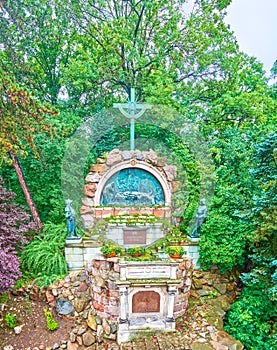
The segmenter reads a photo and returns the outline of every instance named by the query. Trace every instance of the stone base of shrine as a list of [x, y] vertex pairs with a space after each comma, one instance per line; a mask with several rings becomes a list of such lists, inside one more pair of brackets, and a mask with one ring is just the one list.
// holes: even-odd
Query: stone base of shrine
[[120, 344], [128, 341], [132, 338], [138, 338], [146, 335], [151, 332], [169, 332], [175, 330], [175, 319], [186, 312], [188, 301], [188, 292], [190, 288], [190, 274], [192, 266], [192, 260], [188, 258], [186, 260], [159, 262], [137, 262], [121, 261], [119, 264], [119, 278], [116, 283], [119, 290], [119, 321], [117, 341]]
[[186, 257], [185, 259], [162, 261], [147, 261], [143, 262], [133, 261], [125, 261], [124, 258], [109, 258], [99, 257], [86, 264], [85, 273], [90, 282], [90, 286], [91, 298], [93, 302], [93, 312], [102, 319], [102, 323], [117, 324], [117, 341], [119, 344], [130, 341], [133, 338], [137, 338], [144, 337], [148, 334], [170, 332], [175, 331], [175, 320], [185, 314], [188, 306], [189, 293], [192, 281], [193, 268], [192, 259]]
[[[80, 240], [77, 242], [74, 240], [66, 241], [65, 248], [65, 256], [68, 267], [68, 272], [84, 269], [86, 263], [100, 256], [103, 256], [100, 250], [101, 247], [95, 238], [95, 240], [86, 240]], [[198, 243], [199, 239], [198, 237], [197, 241], [190, 242], [182, 245], [186, 252], [186, 256], [193, 259], [193, 264], [196, 268], [200, 268], [199, 261], [199, 247]]]
[[164, 319], [154, 318], [141, 318], [143, 317], [133, 320], [131, 320], [127, 323], [119, 323], [118, 327], [117, 340], [118, 344], [131, 341], [133, 339], [142, 339], [147, 336], [152, 335], [154, 331], [155, 334], [168, 332], [174, 332], [176, 324], [175, 320], [168, 322]]

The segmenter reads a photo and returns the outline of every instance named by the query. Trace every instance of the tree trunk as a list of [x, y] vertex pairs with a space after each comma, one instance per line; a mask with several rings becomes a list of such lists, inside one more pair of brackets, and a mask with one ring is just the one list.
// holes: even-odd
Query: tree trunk
[[25, 178], [23, 173], [18, 159], [12, 151], [10, 151], [9, 154], [13, 162], [13, 166], [17, 175], [20, 184], [26, 199], [26, 201], [28, 205], [32, 215], [33, 219], [39, 229], [43, 227], [43, 225], [39, 216], [37, 209], [30, 192]]

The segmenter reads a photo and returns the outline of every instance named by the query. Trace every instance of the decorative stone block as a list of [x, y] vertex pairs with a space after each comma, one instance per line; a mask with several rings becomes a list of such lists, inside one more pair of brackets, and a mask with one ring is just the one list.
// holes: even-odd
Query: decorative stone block
[[100, 261], [100, 269], [109, 271], [111, 270], [111, 266], [109, 262], [105, 259], [105, 260]]
[[97, 188], [96, 184], [95, 183], [91, 183], [84, 186], [84, 192], [87, 197], [93, 198], [95, 196], [95, 192]]
[[98, 172], [90, 172], [86, 177], [85, 181], [88, 183], [97, 183], [99, 182], [101, 178]]
[[114, 211], [112, 207], [107, 207], [102, 209], [101, 217], [103, 218], [107, 218], [111, 216], [111, 214], [112, 216]]
[[117, 287], [117, 285], [115, 281], [109, 281], [109, 279], [106, 283], [106, 287], [111, 290], [115, 290]]
[[91, 272], [92, 275], [95, 276], [99, 276], [99, 269], [95, 267], [92, 267]]
[[102, 303], [102, 299], [101, 301], [102, 296], [101, 298], [101, 293], [94, 293], [93, 295], [93, 299], [99, 303], [103, 304]]
[[94, 209], [91, 207], [90, 207], [83, 205], [80, 209], [80, 213], [81, 215], [86, 214], [94, 214]]
[[106, 163], [106, 159], [104, 158], [99, 157], [98, 159], [97, 157], [97, 164], [102, 164]]
[[120, 307], [111, 305], [108, 305], [104, 306], [104, 309], [105, 313], [112, 315], [114, 315], [115, 317], [115, 315], [119, 316], [119, 308]]
[[174, 307], [174, 313], [177, 312], [181, 311], [182, 309], [183, 311], [183, 307], [182, 304], [175, 304]]
[[107, 166], [113, 166], [117, 164], [122, 161], [121, 152], [119, 149], [115, 149], [108, 153], [106, 161]]
[[143, 152], [143, 153], [145, 160], [149, 162], [154, 165], [157, 165], [158, 157], [156, 153], [151, 149], [149, 150], [151, 151]]
[[102, 292], [102, 288], [95, 285], [92, 286], [92, 291], [96, 293], [101, 294]]
[[137, 160], [142, 161], [144, 161], [145, 157], [144, 159], [144, 154], [140, 151], [139, 150], [135, 150], [134, 152], [134, 156]]
[[104, 288], [106, 284], [105, 285], [105, 280], [99, 276], [96, 276], [95, 279], [95, 284], [96, 286]]
[[105, 306], [110, 304], [109, 301], [110, 301], [108, 297], [104, 296], [101, 296], [100, 300], [101, 304], [103, 304]]
[[83, 225], [85, 229], [90, 229], [94, 226], [95, 220], [93, 215], [91, 214], [83, 214], [82, 216], [81, 214], [82, 225]]
[[114, 290], [111, 289], [107, 290], [107, 296], [111, 297], [111, 298], [115, 297], [114, 298], [118, 299], [119, 295], [119, 291], [118, 290]]
[[154, 208], [154, 212], [153, 213], [156, 217], [163, 218], [165, 217], [165, 212], [164, 208]]
[[115, 263], [114, 266], [114, 271], [118, 273], [119, 273], [120, 269], [119, 264]]
[[104, 306], [99, 303], [98, 302], [94, 300], [93, 302], [93, 306], [95, 309], [96, 310], [103, 312], [104, 312]]
[[158, 157], [157, 162], [157, 167], [164, 167], [166, 164], [166, 157]]
[[106, 169], [108, 169], [106, 164], [93, 164], [91, 167], [91, 172], [95, 172], [101, 174], [102, 174], [108, 170]]
[[114, 306], [118, 306], [119, 299], [115, 297], [110, 297], [109, 300], [109, 305]]
[[83, 343], [85, 346], [89, 346], [95, 343], [96, 342], [96, 338], [92, 332], [91, 331], [87, 331], [89, 332], [84, 333], [82, 337]]
[[88, 197], [84, 197], [83, 199], [82, 197], [82, 204], [85, 206], [90, 207], [94, 207], [94, 201], [93, 199]]
[[98, 268], [99, 269], [101, 265], [101, 263], [105, 258], [104, 257], [100, 258], [102, 259], [98, 258], [94, 260], [93, 261], [93, 267]]
[[128, 160], [132, 158], [131, 152], [129, 151], [125, 151], [127, 150], [123, 151], [122, 152], [122, 157], [123, 161]]
[[175, 193], [179, 191], [181, 191], [182, 187], [182, 183], [178, 181], [173, 181], [172, 184], [172, 192]]
[[103, 328], [106, 334], [106, 335], [110, 335], [111, 333], [111, 328], [109, 324], [105, 318], [103, 321]]
[[177, 167], [173, 165], [165, 165], [163, 168], [164, 171], [167, 177], [168, 181], [172, 182], [173, 181], [174, 181], [177, 175]]

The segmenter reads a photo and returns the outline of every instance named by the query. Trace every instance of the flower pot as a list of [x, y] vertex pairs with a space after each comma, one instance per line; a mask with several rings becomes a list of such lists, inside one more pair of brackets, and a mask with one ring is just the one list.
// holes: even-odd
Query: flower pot
[[179, 254], [171, 254], [170, 257], [174, 259], [180, 259], [181, 257], [181, 255]]
[[116, 257], [117, 253], [116, 255], [116, 252], [113, 252], [109, 254], [107, 253], [105, 254], [107, 259], [108, 258]]
[[163, 218], [164, 216], [164, 209], [162, 208], [155, 208], [154, 210], [154, 214], [156, 217]]

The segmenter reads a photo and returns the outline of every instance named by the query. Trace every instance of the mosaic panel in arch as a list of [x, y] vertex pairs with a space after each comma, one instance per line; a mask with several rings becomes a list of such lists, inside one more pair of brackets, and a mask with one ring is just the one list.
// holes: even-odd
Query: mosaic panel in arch
[[116, 206], [145, 206], [164, 205], [165, 202], [164, 193], [160, 183], [152, 174], [144, 170], [136, 168], [127, 168], [115, 173], [106, 183], [101, 195], [100, 205], [107, 206], [107, 205]]

